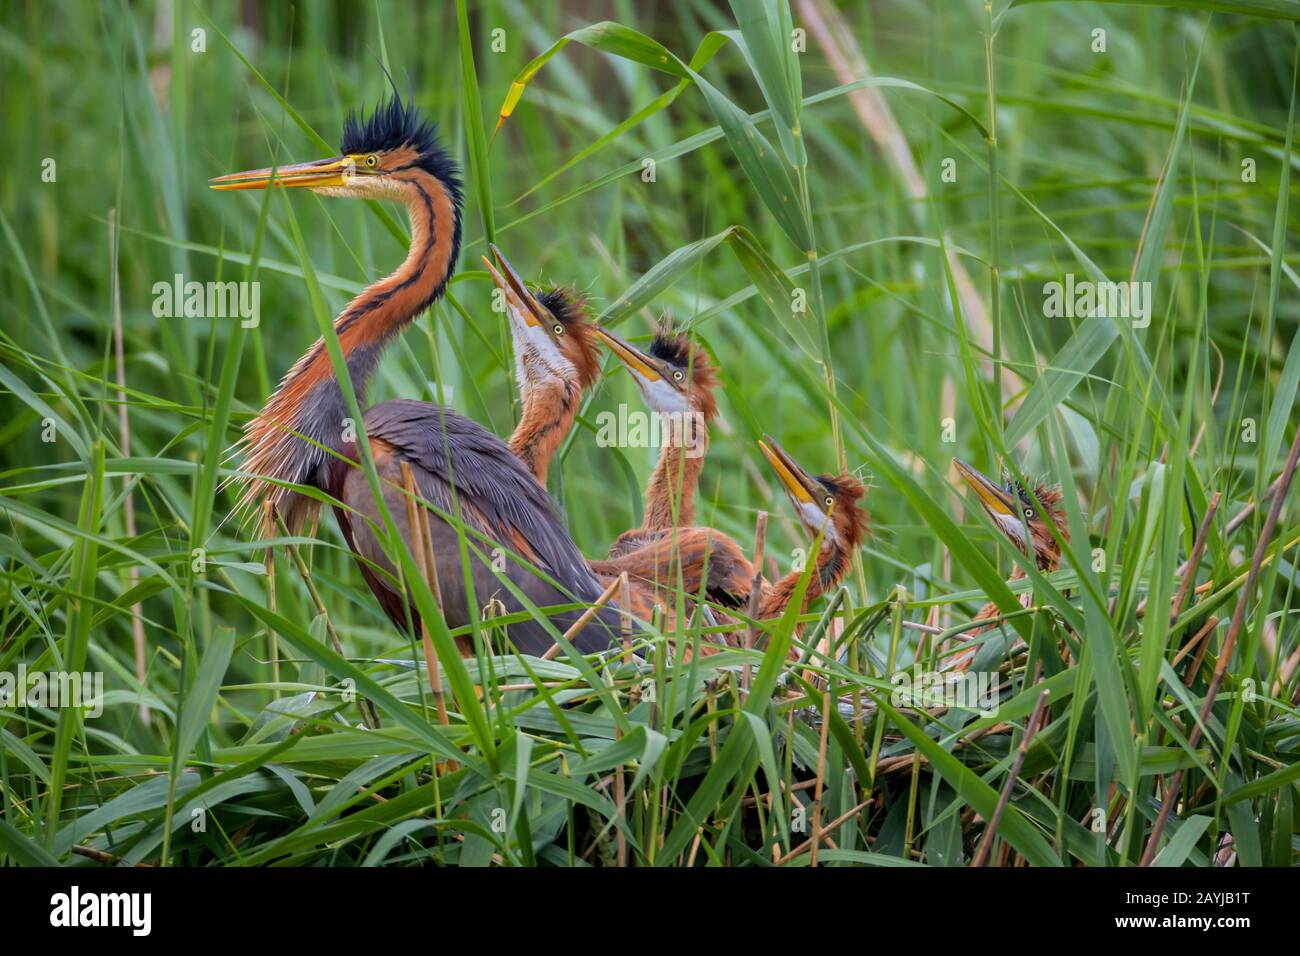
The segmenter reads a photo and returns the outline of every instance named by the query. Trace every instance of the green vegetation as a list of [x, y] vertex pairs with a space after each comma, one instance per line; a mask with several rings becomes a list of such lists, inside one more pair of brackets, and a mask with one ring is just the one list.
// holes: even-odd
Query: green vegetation
[[[83, 2], [10, 2], [0, 30], [0, 84], [7, 151], [0, 190], [0, 672], [102, 672], [103, 714], [0, 701], [0, 863], [600, 865], [964, 865], [987, 849], [990, 864], [1138, 865], [1149, 845], [1157, 865], [1296, 864], [1300, 741], [1299, 515], [1293, 487], [1266, 528], [1297, 425], [1293, 412], [1300, 372], [1300, 266], [1293, 195], [1296, 0], [1059, 3], [916, 0], [830, 5], [819, 0], [584, 4], [460, 3]], [[604, 322], [636, 342], [665, 310], [696, 331], [722, 369], [722, 413], [702, 476], [700, 518], [751, 548], [758, 511], [771, 511], [765, 550], [782, 574], [808, 541], [754, 445], [768, 431], [802, 463], [865, 478], [874, 531], [841, 593], [761, 627], [759, 650], [690, 656], [702, 627], [640, 637], [640, 662], [478, 656], [450, 675], [447, 725], [438, 722], [420, 649], [381, 614], [328, 514], [314, 537], [263, 539], [233, 518], [227, 449], [331, 314], [406, 255], [399, 208], [281, 193], [212, 193], [206, 180], [233, 170], [333, 155], [345, 114], [389, 90], [383, 66], [433, 119], [466, 171], [466, 241], [451, 289], [388, 355], [369, 397], [441, 399], [504, 436], [517, 416], [510, 337], [478, 258], [494, 240], [527, 275], [579, 286]], [[636, 521], [655, 450], [597, 446], [597, 413], [641, 400], [613, 358], [550, 477], [577, 543], [593, 557]], [[996, 476], [1004, 465], [1062, 486], [1070, 536], [1059, 570], [1042, 574], [986, 520], [950, 470], [955, 455]], [[1000, 678], [997, 713], [899, 706], [890, 677], [926, 673], [974, 641], [974, 671]], [[155, 284], [185, 280], [259, 281], [261, 321], [154, 316]], [[1149, 282], [1150, 320], [1047, 314], [1044, 285], [1068, 280]], [[1007, 611], [1004, 628], [962, 636], [987, 601]], [[1043, 690], [1048, 699], [1021, 763], [1018, 754]], [[1210, 509], [1203, 553], [1180, 574]], [[113, 340], [120, 301], [123, 386]], [[362, 697], [383, 726], [363, 727]]]

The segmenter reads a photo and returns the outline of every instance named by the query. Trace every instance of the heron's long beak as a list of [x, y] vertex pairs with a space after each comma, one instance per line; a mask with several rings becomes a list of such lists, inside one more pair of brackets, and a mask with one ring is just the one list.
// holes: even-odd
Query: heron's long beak
[[811, 475], [789, 456], [773, 438], [765, 433], [764, 440], [758, 442], [762, 452], [776, 473], [783, 486], [794, 500], [802, 504], [815, 504], [819, 507], [823, 507], [823, 492], [818, 482]]
[[341, 156], [306, 163], [238, 172], [210, 179], [211, 188], [221, 190], [262, 190], [273, 184], [286, 188], [297, 187], [325, 187], [346, 185], [351, 177], [363, 174], [364, 167], [359, 167], [353, 156]]
[[632, 371], [642, 378], [648, 381], [660, 380], [662, 376], [654, 366], [654, 362], [647, 354], [636, 348], [602, 327], [596, 325], [595, 332], [602, 340], [628, 367]]
[[501, 290], [514, 314], [521, 318], [529, 326], [538, 326], [549, 329], [549, 322], [544, 320], [542, 306], [495, 244], [489, 244], [490, 252], [500, 266], [500, 271], [486, 255], [482, 259], [497, 288]]
[[1007, 517], [1018, 516], [1019, 504], [1007, 490], [960, 459], [953, 458], [953, 463], [958, 473], [979, 498], [981, 503], [990, 514], [996, 517]]

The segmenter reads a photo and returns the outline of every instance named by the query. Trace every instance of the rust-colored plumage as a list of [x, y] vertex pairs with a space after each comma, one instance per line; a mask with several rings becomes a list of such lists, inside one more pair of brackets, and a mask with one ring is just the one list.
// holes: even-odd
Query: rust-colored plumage
[[[442, 292], [453, 267], [460, 234], [459, 183], [440, 179], [413, 162], [417, 153], [410, 145], [398, 148], [386, 161], [394, 166], [393, 181], [405, 184], [412, 238], [409, 255], [394, 273], [366, 288], [341, 313], [334, 325], [360, 405], [364, 400], [369, 379], [385, 347]], [[325, 448], [337, 448], [349, 419], [324, 342], [320, 339], [292, 366], [262, 411], [248, 423], [243, 439], [244, 455], [241, 470], [247, 478], [241, 505], [247, 509], [269, 499], [296, 534], [317, 503], [274, 481], [309, 485], [320, 479], [314, 472], [330, 460]]]
[[[1028, 556], [1032, 555], [1039, 570], [1045, 573], [1058, 570], [1062, 551], [1052, 530], [1065, 542], [1070, 539], [1060, 488], [1041, 483], [1029, 487], [1023, 482], [1008, 478], [999, 484], [959, 459], [954, 459], [954, 467], [974, 494], [983, 511], [1006, 538]], [[983, 620], [998, 617], [1003, 613], [995, 603], [989, 602], [982, 607], [973, 620]], [[966, 669], [974, 659], [975, 651], [969, 650], [953, 663], [956, 670]], [[963, 633], [963, 638], [972, 638], [991, 629], [995, 625], [989, 624]], [[1027, 573], [1018, 564], [1009, 576], [1012, 581], [1023, 579]], [[1021, 598], [1022, 607], [1030, 607], [1033, 596], [1027, 591]]]
[[1061, 552], [1052, 528], [1063, 541], [1068, 541], [1068, 529], [1059, 488], [1041, 483], [1034, 485], [1007, 477], [1000, 483], [984, 475], [962, 460], [954, 458], [954, 468], [974, 494], [982, 509], [1002, 534], [1028, 556], [1033, 556], [1040, 570], [1055, 570], [1059, 565]]
[[740, 609], [745, 606], [754, 576], [753, 566], [732, 538], [711, 528], [693, 527], [662, 535], [614, 558], [590, 561], [593, 571], [602, 578], [613, 578], [626, 569], [632, 579], [655, 590], [662, 599], [671, 602], [679, 585], [685, 594], [692, 597], [700, 595], [702, 581], [704, 597], [709, 601], [727, 608]]
[[[516, 376], [522, 400], [522, 414], [508, 445], [543, 485], [553, 456], [573, 427], [581, 397], [597, 380], [601, 363], [596, 330], [583, 298], [571, 288], [555, 287], [539, 290], [526, 284], [498, 247], [492, 246], [484, 260], [510, 321], [516, 361]], [[738, 545], [726, 535], [709, 528], [685, 528], [675, 538], [655, 536], [611, 559], [591, 562], [592, 569], [605, 584], [627, 571], [634, 586], [633, 603], [646, 608], [675, 606], [675, 590], [680, 583], [689, 596], [699, 595], [702, 579], [707, 575], [704, 591], [709, 600], [729, 606], [742, 605], [753, 574]], [[659, 353], [664, 357], [689, 362], [680, 352], [686, 341], [666, 337]], [[710, 390], [715, 381], [710, 370], [701, 369], [699, 381]], [[710, 393], [702, 404], [711, 418], [717, 408]]]
[[687, 332], [675, 333], [663, 328], [658, 330], [647, 353], [603, 330], [598, 333], [628, 368], [651, 409], [663, 420], [661, 452], [647, 489], [643, 524], [620, 535], [610, 548], [608, 557], [616, 558], [657, 539], [673, 529], [693, 526], [695, 514], [695, 496], [708, 445], [708, 425], [717, 415], [717, 372], [707, 352], [696, 344]]
[[[865, 538], [869, 522], [868, 516], [859, 503], [865, 494], [865, 485], [851, 474], [844, 473], [837, 476], [821, 475], [810, 479], [818, 485], [811, 490], [821, 493], [813, 500], [795, 504], [809, 533], [822, 535], [822, 542], [815, 559], [815, 566], [808, 580], [802, 603], [801, 611], [817, 598], [835, 589], [843, 581], [851, 567], [853, 557]], [[784, 613], [805, 575], [805, 571], [792, 571], [764, 589], [759, 605], [759, 618], [766, 619]], [[806, 515], [822, 511], [826, 516], [824, 521], [808, 520]]]
[[537, 298], [549, 312], [557, 328], [563, 329], [556, 344], [557, 354], [572, 370], [562, 376], [539, 368], [535, 353], [525, 348], [518, 349], [517, 362], [527, 365], [529, 384], [524, 390], [525, 399], [520, 419], [508, 443], [542, 485], [547, 483], [550, 462], [572, 429], [580, 406], [582, 394], [599, 378], [599, 352], [587, 313], [585, 300], [571, 290], [555, 288], [539, 293]]
[[[424, 402], [395, 400], [365, 409], [360, 424], [353, 421], [323, 341], [318, 340], [291, 369], [264, 409], [249, 425], [243, 440], [243, 506], [252, 508], [268, 501], [294, 531], [300, 529], [316, 504], [292, 485], [315, 487], [335, 497], [338, 523], [380, 605], [399, 627], [421, 624], [409, 597], [401, 592], [378, 529], [386, 526], [365, 472], [355, 466], [363, 431], [379, 477], [384, 507], [408, 547], [412, 541], [403, 474], [409, 468], [420, 501], [430, 505], [429, 530], [443, 616], [452, 628], [464, 625], [490, 601], [499, 601], [508, 611], [594, 601], [602, 589], [566, 531], [552, 500], [502, 440], [451, 410]], [[401, 201], [411, 222], [411, 248], [399, 269], [356, 296], [333, 326], [359, 405], [386, 346], [443, 292], [455, 265], [461, 237], [461, 186], [457, 168], [413, 108], [395, 96], [364, 120], [353, 115], [345, 126], [342, 156], [311, 163], [234, 174], [212, 181], [216, 189], [304, 187], [325, 195]], [[617, 609], [610, 607], [585, 629], [577, 645], [585, 651], [608, 647], [617, 635]], [[509, 628], [509, 638], [520, 651], [542, 653], [552, 645], [543, 623], [530, 619]], [[474, 548], [467, 586], [458, 523]], [[579, 612], [553, 613], [555, 624], [565, 627]], [[496, 555], [513, 556], [503, 572], [496, 565]]]

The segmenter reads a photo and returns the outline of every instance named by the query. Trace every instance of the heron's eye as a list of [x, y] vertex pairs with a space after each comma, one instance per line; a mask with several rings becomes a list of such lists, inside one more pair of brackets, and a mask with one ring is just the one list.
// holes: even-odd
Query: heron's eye
[[684, 379], [684, 373], [679, 370], [673, 372], [673, 376], [674, 380], [679, 382]]
[[832, 507], [834, 503], [834, 499], [833, 496], [827, 495], [824, 499], [824, 503], [827, 508]]
[[558, 323], [553, 326], [554, 333], [558, 336], [564, 334], [564, 326]]
[[1026, 507], [1024, 510], [1024, 516], [1028, 519], [1032, 519], [1035, 515], [1035, 510], [1031, 507]]
[[373, 168], [378, 165], [378, 158], [376, 154], [371, 154], [366, 157], [365, 162], [367, 167]]

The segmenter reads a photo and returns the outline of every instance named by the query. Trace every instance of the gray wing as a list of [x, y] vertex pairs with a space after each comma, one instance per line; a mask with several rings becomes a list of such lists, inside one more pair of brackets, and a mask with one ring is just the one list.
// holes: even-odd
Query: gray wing
[[[367, 434], [393, 445], [402, 456], [450, 487], [484, 516], [488, 532], [495, 535], [512, 528], [534, 553], [539, 567], [553, 578], [574, 601], [592, 602], [604, 591], [569, 534], [555, 502], [501, 439], [469, 419], [441, 406], [413, 400], [392, 400], [372, 407], [364, 414]], [[605, 624], [617, 628], [616, 615], [601, 615]], [[509, 547], [509, 539], [500, 542]]]

